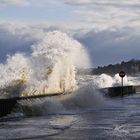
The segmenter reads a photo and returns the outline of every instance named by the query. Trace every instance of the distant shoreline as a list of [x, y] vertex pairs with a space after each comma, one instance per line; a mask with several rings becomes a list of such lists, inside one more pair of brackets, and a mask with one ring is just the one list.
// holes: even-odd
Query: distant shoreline
[[134, 76], [139, 75], [140, 73], [140, 60], [130, 59], [132, 60], [126, 61], [128, 62], [123, 61], [120, 63], [114, 64], [110, 64], [106, 66], [99, 66], [96, 68], [82, 69], [78, 70], [78, 74], [82, 74], [99, 75], [104, 73], [109, 75], [113, 75], [120, 72], [121, 70], [125, 71], [127, 75]]

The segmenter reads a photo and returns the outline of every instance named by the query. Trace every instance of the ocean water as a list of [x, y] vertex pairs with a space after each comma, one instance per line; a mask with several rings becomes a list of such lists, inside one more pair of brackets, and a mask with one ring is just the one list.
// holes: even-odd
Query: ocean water
[[[25, 100], [19, 101], [15, 109], [9, 115], [0, 118], [0, 140], [26, 140], [30, 139], [37, 140], [95, 140], [105, 139], [108, 140], [123, 140], [140, 139], [140, 113], [139, 109], [140, 103], [140, 95], [136, 94], [132, 96], [125, 96], [122, 98], [106, 98], [98, 89], [100, 88], [120, 85], [121, 80], [117, 73], [114, 77], [104, 74], [99, 76], [91, 75], [77, 75], [77, 69], [90, 68], [92, 67], [90, 59], [85, 47], [76, 40], [75, 40], [64, 33], [56, 31], [44, 33], [42, 37], [33, 43], [30, 47], [31, 52], [26, 54], [17, 52], [11, 56], [9, 55], [4, 63], [0, 63], [0, 98], [9, 98], [19, 96], [37, 95], [51, 93], [66, 93], [55, 97], [48, 97], [40, 99]], [[139, 79], [131, 77], [124, 77], [124, 85], [139, 84]]]
[[125, 96], [122, 98], [106, 98], [102, 96], [102, 93], [100, 93], [94, 89], [90, 89], [86, 94], [85, 92], [87, 89], [82, 93], [79, 91], [74, 95], [63, 95], [60, 97], [46, 98], [42, 100], [34, 101], [25, 101], [19, 105], [23, 105], [28, 102], [28, 109], [21, 112], [14, 112], [0, 119], [0, 140], [15, 139], [27, 139], [42, 140], [46, 139], [55, 140], [92, 140], [96, 139], [98, 140], [103, 139], [110, 140], [114, 139], [119, 140], [125, 140], [140, 139], [140, 108], [139, 110], [140, 102], [140, 94], [135, 94], [131, 96]]

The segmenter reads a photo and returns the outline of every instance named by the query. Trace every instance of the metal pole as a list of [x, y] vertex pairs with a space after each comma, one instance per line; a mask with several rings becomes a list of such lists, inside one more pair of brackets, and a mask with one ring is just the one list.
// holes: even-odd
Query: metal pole
[[122, 78], [122, 97], [123, 95], [123, 76]]

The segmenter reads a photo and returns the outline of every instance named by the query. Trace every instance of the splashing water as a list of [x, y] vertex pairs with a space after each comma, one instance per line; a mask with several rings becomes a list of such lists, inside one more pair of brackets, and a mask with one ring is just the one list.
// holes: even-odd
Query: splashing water
[[[114, 76], [110, 76], [106, 74], [101, 74], [98, 82], [99, 84], [100, 82], [99, 86], [100, 84], [100, 87], [110, 87], [121, 86], [122, 82], [121, 81], [121, 77], [120, 79], [119, 73], [115, 74]], [[126, 76], [123, 78], [124, 86], [131, 85], [134, 83], [128, 80], [128, 78], [130, 77]]]
[[[51, 32], [45, 33], [44, 37], [39, 41], [31, 46], [32, 52], [30, 55], [16, 54], [13, 56], [9, 56], [6, 63], [4, 64], [0, 64], [1, 65], [0, 70], [1, 71], [0, 76], [0, 85], [3, 89], [1, 90], [1, 94], [6, 93], [6, 95], [9, 94], [12, 96], [11, 94], [16, 94], [14, 93], [8, 93], [6, 87], [8, 85], [12, 85], [15, 87], [16, 85], [21, 86], [19, 93], [23, 96], [40, 94], [51, 93], [70, 92], [75, 90], [77, 86], [76, 85], [75, 75], [76, 73], [76, 68], [88, 67], [90, 66], [90, 62], [86, 51], [82, 45], [80, 43], [73, 39], [69, 37], [64, 33], [58, 31], [55, 31]], [[12, 89], [12, 86], [9, 87]], [[14, 85], [13, 83], [14, 80]]]
[[[25, 67], [29, 72], [29, 67], [28, 60], [24, 55], [20, 54], [16, 54], [13, 56], [8, 56], [7, 60], [5, 64], [0, 64], [0, 86], [3, 87], [6, 85], [10, 84], [10, 82], [15, 80], [20, 79], [21, 73]], [[19, 62], [20, 59], [20, 64]]]
[[21, 106], [20, 111], [24, 114], [31, 116], [43, 115], [54, 114], [70, 114], [81, 113], [88, 110], [103, 106], [107, 105], [109, 103], [102, 95], [93, 85], [89, 84], [89, 85], [84, 86], [76, 90], [75, 90], [73, 94], [66, 94], [65, 96], [61, 95], [56, 97], [50, 97], [38, 99], [32, 99], [19, 101], [19, 105]]
[[[90, 83], [95, 87], [99, 88], [103, 88], [112, 87], [120, 86], [122, 85], [122, 81], [120, 80], [122, 80], [118, 73], [113, 76], [107, 75], [108, 74], [94, 75], [81, 75], [77, 76], [78, 85], [79, 87], [85, 85], [89, 84]], [[124, 86], [133, 85], [139, 85], [139, 78], [137, 78], [129, 76], [125, 76], [123, 79], [123, 82]]]

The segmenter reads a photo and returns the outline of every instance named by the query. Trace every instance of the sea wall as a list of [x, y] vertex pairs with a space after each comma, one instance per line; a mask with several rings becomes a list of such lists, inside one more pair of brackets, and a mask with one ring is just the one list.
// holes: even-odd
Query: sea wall
[[113, 97], [122, 96], [131, 94], [140, 93], [140, 85], [135, 86], [131, 85], [132, 86], [125, 86], [121, 87], [123, 86], [115, 87], [110, 87], [101, 89], [101, 91], [106, 95], [104, 96]]

